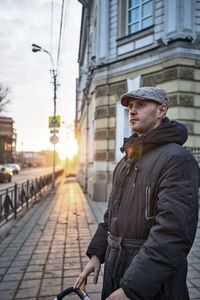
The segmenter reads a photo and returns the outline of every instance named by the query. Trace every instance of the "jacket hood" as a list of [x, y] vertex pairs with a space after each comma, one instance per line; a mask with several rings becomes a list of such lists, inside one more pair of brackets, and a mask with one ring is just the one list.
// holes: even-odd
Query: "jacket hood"
[[133, 134], [131, 137], [127, 138], [124, 139], [124, 143], [121, 149], [122, 152], [126, 152], [126, 155], [130, 155], [130, 153], [139, 154], [139, 156], [151, 150], [156, 147], [166, 144], [171, 143], [175, 143], [181, 145], [183, 145], [186, 141], [188, 137], [188, 133], [186, 127], [182, 124], [178, 122], [174, 121], [170, 121], [166, 116], [165, 118], [161, 124], [157, 127], [149, 132], [145, 135], [139, 136], [137, 134]]

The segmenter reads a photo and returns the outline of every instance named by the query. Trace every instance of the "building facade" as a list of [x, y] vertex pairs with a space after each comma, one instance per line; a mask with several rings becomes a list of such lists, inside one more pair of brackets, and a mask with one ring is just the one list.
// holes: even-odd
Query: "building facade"
[[12, 118], [6, 117], [0, 117], [0, 164], [6, 163], [10, 163], [15, 161], [16, 149], [16, 132], [13, 126], [14, 121], [13, 120]]
[[79, 142], [80, 158], [77, 177], [82, 187], [94, 201], [107, 201], [111, 190], [113, 169], [122, 156], [120, 149], [124, 138], [131, 134], [128, 124], [128, 111], [119, 104], [120, 95], [130, 90], [144, 86], [152, 86], [165, 89], [169, 93], [170, 107], [167, 115], [172, 120], [177, 120], [185, 124], [189, 133], [189, 138], [185, 146], [194, 151], [198, 154], [200, 145], [200, 23], [200, 0], [94, 0], [87, 1], [89, 8], [83, 8], [79, 54], [79, 77], [77, 83], [76, 116], [76, 131]]

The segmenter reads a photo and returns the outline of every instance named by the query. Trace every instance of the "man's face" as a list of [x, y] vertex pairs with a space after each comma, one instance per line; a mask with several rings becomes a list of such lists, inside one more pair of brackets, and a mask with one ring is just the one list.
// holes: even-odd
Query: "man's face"
[[132, 130], [138, 134], [139, 135], [143, 135], [160, 125], [162, 121], [162, 119], [166, 112], [165, 105], [160, 105], [153, 101], [150, 101], [138, 99], [131, 99], [128, 106], [129, 112], [129, 124]]

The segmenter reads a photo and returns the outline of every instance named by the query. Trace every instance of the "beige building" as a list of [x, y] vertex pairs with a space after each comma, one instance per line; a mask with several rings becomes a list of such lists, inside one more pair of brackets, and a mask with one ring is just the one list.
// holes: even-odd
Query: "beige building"
[[15, 161], [16, 149], [16, 132], [13, 126], [14, 121], [13, 120], [12, 118], [0, 116], [0, 164], [6, 163], [13, 162]]
[[135, 88], [145, 86], [153, 86], [165, 89], [169, 93], [170, 105], [168, 117], [173, 120], [178, 120], [186, 125], [189, 133], [189, 138], [185, 146], [199, 153], [200, 141], [200, 19], [200, 0], [109, 0], [87, 1], [89, 8], [83, 8], [79, 56], [79, 77], [77, 82], [76, 125], [80, 148], [80, 158], [77, 177], [81, 185], [92, 199], [98, 201], [107, 201], [110, 193], [112, 181], [112, 171], [122, 156], [120, 148], [123, 142], [123, 138], [131, 134], [127, 121], [128, 113], [126, 109], [119, 104], [120, 95]]

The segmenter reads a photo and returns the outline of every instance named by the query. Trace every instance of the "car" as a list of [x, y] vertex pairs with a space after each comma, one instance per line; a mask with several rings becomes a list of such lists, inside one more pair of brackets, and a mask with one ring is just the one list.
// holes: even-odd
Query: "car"
[[18, 164], [12, 163], [7, 163], [3, 165], [5, 166], [5, 167], [12, 171], [13, 174], [18, 174], [20, 170], [20, 166], [19, 168]]
[[3, 165], [0, 165], [0, 182], [7, 182], [5, 181], [11, 182], [13, 174], [12, 171], [11, 171]]

